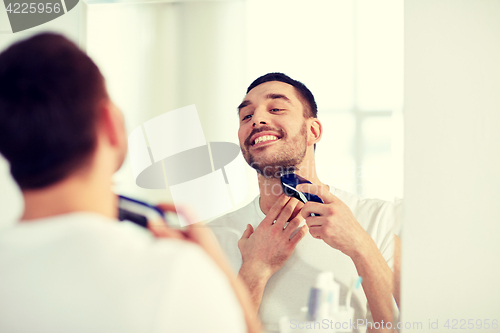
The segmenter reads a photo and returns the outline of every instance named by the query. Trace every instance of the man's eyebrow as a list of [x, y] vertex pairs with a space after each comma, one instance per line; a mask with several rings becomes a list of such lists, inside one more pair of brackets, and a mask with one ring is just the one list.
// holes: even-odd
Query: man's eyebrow
[[241, 110], [241, 109], [249, 105], [250, 104], [252, 103], [248, 100], [244, 100], [238, 107], [237, 110], [238, 108], [238, 114]]
[[[285, 95], [281, 94], [271, 93], [265, 96], [266, 99], [282, 99], [287, 102], [289, 103], [291, 102], [289, 98]], [[252, 103], [248, 100], [244, 100], [238, 107], [238, 113], [245, 107], [251, 104]]]
[[290, 103], [291, 102], [289, 98], [286, 96], [282, 94], [277, 94], [271, 93], [267, 95], [266, 94], [266, 99], [281, 99], [285, 100], [285, 101]]

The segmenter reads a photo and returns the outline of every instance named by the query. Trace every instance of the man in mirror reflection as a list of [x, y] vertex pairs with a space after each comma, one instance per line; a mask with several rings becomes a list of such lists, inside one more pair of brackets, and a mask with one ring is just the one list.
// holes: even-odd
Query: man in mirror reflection
[[[305, 85], [281, 73], [269, 73], [258, 78], [248, 87], [246, 96], [238, 108], [239, 125], [238, 138], [243, 155], [248, 164], [256, 170], [260, 194], [247, 206], [218, 218], [209, 224], [236, 271], [248, 286], [254, 303], [264, 324], [277, 323], [283, 315], [292, 316], [299, 313], [301, 307], [307, 305], [309, 290], [320, 272], [331, 271], [341, 286], [340, 305], [345, 305], [347, 290], [354, 277], [362, 276], [362, 288], [355, 291], [351, 303], [355, 311], [355, 318], [368, 318], [371, 322], [393, 321], [393, 311], [399, 302], [399, 288], [392, 272], [399, 272], [399, 255], [395, 255], [395, 208], [393, 203], [375, 199], [364, 199], [322, 183], [316, 174], [315, 159], [315, 145], [320, 144], [323, 128], [317, 116], [317, 106], [313, 95]], [[316, 194], [323, 200], [323, 204], [310, 201], [304, 204], [283, 194], [280, 181], [281, 173], [291, 170], [311, 182], [297, 186], [298, 191]]]

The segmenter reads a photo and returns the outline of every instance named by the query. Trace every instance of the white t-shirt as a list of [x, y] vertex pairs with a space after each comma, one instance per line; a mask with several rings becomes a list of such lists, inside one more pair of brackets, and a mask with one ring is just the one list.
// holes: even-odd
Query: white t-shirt
[[[282, 316], [293, 316], [299, 313], [300, 309], [307, 305], [310, 289], [314, 284], [319, 273], [326, 271], [334, 272], [334, 280], [340, 284], [340, 306], [345, 305], [347, 291], [352, 279], [358, 276], [353, 262], [348, 256], [337, 250], [332, 248], [323, 241], [314, 238], [308, 233], [297, 245], [295, 251], [282, 268], [271, 277], [266, 286], [259, 311], [260, 317], [264, 325], [271, 327], [276, 324]], [[362, 199], [357, 196], [332, 188], [332, 193], [345, 203], [349, 207], [360, 224], [374, 240], [391, 269], [393, 264], [394, 240], [394, 205], [390, 202], [374, 199]], [[250, 204], [236, 211], [225, 215], [213, 221], [208, 224], [211, 228], [229, 259], [235, 272], [239, 271], [242, 263], [241, 254], [237, 246], [238, 241], [246, 228], [246, 224], [251, 224], [255, 229], [265, 217], [259, 206], [259, 195]], [[351, 305], [355, 311], [355, 319], [367, 317], [367, 301], [361, 287], [352, 294]]]
[[211, 259], [196, 245], [178, 240], [153, 238], [148, 231], [128, 222], [119, 222], [96, 214], [79, 212], [17, 224], [0, 232], [0, 332], [74, 333], [149, 332], [247, 332], [242, 310], [227, 279]]

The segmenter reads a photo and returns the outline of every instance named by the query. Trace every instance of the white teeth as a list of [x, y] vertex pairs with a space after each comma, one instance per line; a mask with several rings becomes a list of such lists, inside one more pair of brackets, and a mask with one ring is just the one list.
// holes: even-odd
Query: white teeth
[[256, 139], [255, 138], [254, 144], [271, 140], [275, 140], [279, 139], [275, 136], [269, 135], [267, 136], [261, 136]]

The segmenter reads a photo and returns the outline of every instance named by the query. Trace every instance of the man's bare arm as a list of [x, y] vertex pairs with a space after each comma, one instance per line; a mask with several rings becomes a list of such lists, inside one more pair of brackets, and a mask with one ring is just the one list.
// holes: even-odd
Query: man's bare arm
[[[374, 321], [383, 324], [379, 327], [387, 327], [386, 323], [393, 320], [392, 294], [393, 288], [393, 273], [375, 243], [370, 236], [370, 240], [366, 242], [365, 246], [358, 248], [351, 257], [356, 267], [358, 274], [364, 278], [362, 284]], [[378, 330], [368, 330], [372, 332], [385, 331], [391, 331], [382, 329]]]
[[[301, 223], [302, 219], [300, 215], [291, 218], [298, 203], [296, 199], [287, 197], [282, 194], [275, 203], [265, 218], [254, 231], [252, 226], [248, 225], [238, 244], [242, 257], [243, 262], [239, 272], [239, 276], [246, 284], [250, 292], [251, 298], [255, 307], [256, 311], [258, 311], [266, 285], [271, 276], [283, 266], [293, 252], [297, 244], [307, 233], [308, 228], [305, 224], [292, 238], [291, 236]], [[285, 223], [289, 221], [289, 222], [285, 229]]]
[[240, 270], [238, 276], [245, 284], [250, 292], [250, 296], [253, 307], [254, 307], [255, 315], [257, 315], [261, 302], [266, 285], [271, 276], [267, 274], [259, 272], [258, 270], [253, 268], [248, 265], [242, 265]]
[[394, 259], [394, 289], [393, 294], [398, 307], [400, 307], [400, 285], [401, 263], [401, 240], [396, 234], [395, 237], [395, 241], [394, 239], [395, 244]]
[[323, 200], [323, 204], [311, 202], [305, 204], [301, 212], [305, 219], [312, 236], [322, 240], [332, 247], [341, 251], [352, 259], [358, 273], [364, 279], [362, 284], [374, 321], [381, 323], [392, 322], [393, 317], [392, 308], [393, 279], [394, 275], [372, 238], [366, 232], [355, 218], [349, 207], [331, 193], [326, 186], [302, 184], [296, 187], [301, 191], [316, 194]]

